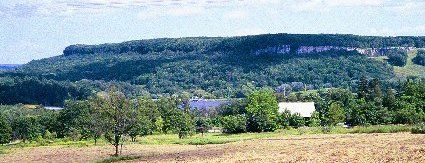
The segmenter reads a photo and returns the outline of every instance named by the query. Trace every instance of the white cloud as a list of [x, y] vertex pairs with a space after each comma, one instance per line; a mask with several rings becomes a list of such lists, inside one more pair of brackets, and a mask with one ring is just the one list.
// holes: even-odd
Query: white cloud
[[395, 4], [395, 5], [389, 8], [389, 10], [401, 15], [405, 15], [414, 14], [421, 15], [425, 14], [425, 2], [416, 2], [410, 1], [408, 2]]
[[224, 18], [227, 19], [239, 20], [247, 18], [248, 15], [246, 11], [238, 10], [233, 10], [235, 11], [231, 11], [224, 14]]
[[175, 16], [185, 16], [194, 15], [202, 13], [205, 9], [206, 8], [195, 6], [186, 6], [182, 7], [173, 7], [169, 9], [168, 8], [167, 14]]
[[385, 0], [298, 0], [288, 1], [286, 3], [287, 6], [296, 11], [328, 11], [333, 8], [342, 7], [378, 7], [384, 5]]
[[265, 30], [261, 28], [241, 28], [243, 29], [239, 29], [234, 32], [236, 34], [234, 35], [240, 36], [251, 35], [262, 34], [267, 33], [266, 30]]
[[175, 17], [184, 16], [191, 16], [203, 14], [205, 8], [201, 7], [193, 6], [185, 6], [181, 7], [173, 6], [168, 7], [158, 6], [156, 7], [151, 7], [146, 9], [142, 11], [137, 14], [137, 18], [144, 20], [153, 19], [161, 17], [171, 16]]
[[390, 28], [386, 27], [380, 28], [372, 28], [370, 31], [372, 35], [391, 36], [398, 36], [403, 35], [407, 36], [416, 35], [425, 35], [425, 24], [423, 25], [411, 26], [407, 26], [400, 28]]
[[[0, 11], [5, 15], [21, 17], [40, 15], [44, 16], [48, 15], [87, 14], [108, 12], [119, 9], [142, 8], [159, 8], [170, 11], [161, 11], [161, 12], [176, 16], [193, 15], [201, 13], [206, 9], [214, 7], [230, 6], [234, 8], [254, 7], [263, 6], [281, 6], [282, 10], [301, 12], [306, 11], [319, 11], [317, 12], [328, 11], [341, 7], [374, 7], [387, 8], [403, 14], [414, 13], [419, 9], [424, 9], [425, 3], [421, 0], [407, 0], [403, 1], [387, 0], [12, 0], [0, 3]], [[235, 11], [234, 13], [230, 13], [229, 18], [239, 19], [245, 17], [244, 13]]]

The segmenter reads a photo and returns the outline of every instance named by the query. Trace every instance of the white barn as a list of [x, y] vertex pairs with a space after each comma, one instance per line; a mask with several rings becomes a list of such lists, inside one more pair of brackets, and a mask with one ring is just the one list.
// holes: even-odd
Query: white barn
[[279, 105], [279, 113], [283, 113], [286, 110], [288, 110], [292, 113], [290, 114], [298, 113], [303, 117], [307, 118], [311, 117], [312, 114], [315, 110], [315, 106], [314, 102], [281, 102], [277, 105]]

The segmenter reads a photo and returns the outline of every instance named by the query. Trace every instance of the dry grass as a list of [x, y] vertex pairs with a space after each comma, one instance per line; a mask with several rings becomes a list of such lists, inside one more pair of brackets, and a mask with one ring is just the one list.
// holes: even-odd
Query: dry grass
[[[296, 162], [425, 162], [425, 135], [405, 133], [393, 133], [391, 134], [363, 134], [317, 135], [285, 136], [242, 141], [225, 144], [207, 145], [146, 145], [136, 144], [124, 146], [123, 154], [137, 160], [127, 160], [127, 162], [174, 162], [178, 161], [189, 162]], [[0, 155], [0, 162], [83, 162], [105, 160], [113, 150], [111, 146], [76, 147], [72, 147], [50, 146], [52, 147], [39, 147], [16, 149], [5, 155]]]

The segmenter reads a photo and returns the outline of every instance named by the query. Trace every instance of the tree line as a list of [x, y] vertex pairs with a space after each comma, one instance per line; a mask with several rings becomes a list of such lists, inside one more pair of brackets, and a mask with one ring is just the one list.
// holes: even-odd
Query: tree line
[[[136, 98], [130, 98], [115, 87], [111, 87], [108, 92], [100, 92], [85, 100], [71, 100], [67, 101], [64, 109], [58, 111], [42, 109], [25, 109], [21, 106], [1, 106], [0, 126], [1, 124], [0, 137], [1, 143], [7, 143], [14, 138], [25, 141], [40, 141], [58, 138], [66, 138], [74, 140], [94, 139], [96, 143], [101, 138], [115, 147], [115, 155], [127, 136], [134, 142], [140, 136], [165, 133], [176, 134], [181, 138], [185, 138], [195, 133], [202, 133], [213, 127], [220, 127], [226, 133], [261, 132], [268, 132], [283, 128], [309, 126], [313, 127], [322, 126], [330, 126], [342, 124], [353, 126], [388, 124], [413, 124], [425, 122], [425, 83], [419, 80], [415, 81], [411, 80], [401, 84], [399, 90], [389, 89], [383, 91], [378, 79], [368, 79], [364, 77], [359, 81], [359, 86], [355, 92], [340, 88], [334, 88], [311, 91], [303, 91], [292, 93], [286, 96], [269, 89], [264, 89], [253, 91], [244, 99], [235, 100], [219, 108], [203, 110], [192, 108], [188, 105], [188, 95], [165, 97], [155, 100], [150, 97], [144, 96]], [[298, 114], [287, 111], [278, 113], [278, 101], [314, 101], [316, 109], [311, 118], [305, 119]]]

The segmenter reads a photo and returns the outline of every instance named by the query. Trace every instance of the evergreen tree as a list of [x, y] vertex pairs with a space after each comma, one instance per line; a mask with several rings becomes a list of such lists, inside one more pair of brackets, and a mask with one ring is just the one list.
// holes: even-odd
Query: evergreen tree
[[395, 93], [394, 95], [394, 90], [390, 89], [387, 89], [386, 92], [385, 98], [383, 100], [383, 106], [384, 106], [390, 109], [390, 110], [394, 110], [395, 109], [394, 107], [396, 100]]
[[0, 144], [5, 144], [10, 142], [11, 141], [12, 129], [8, 122], [7, 122], [5, 117], [4, 116], [0, 114]]
[[345, 112], [343, 108], [342, 109], [342, 104], [339, 102], [332, 102], [329, 107], [329, 112], [328, 114], [330, 122], [332, 125], [336, 125], [336, 124], [344, 122], [346, 117], [345, 116]]
[[358, 98], [365, 98], [367, 97], [369, 93], [368, 92], [368, 81], [365, 76], [362, 76], [359, 83], [358, 87], [358, 91], [357, 92]]

